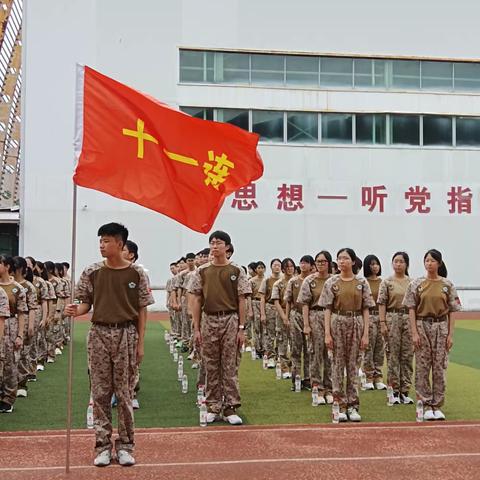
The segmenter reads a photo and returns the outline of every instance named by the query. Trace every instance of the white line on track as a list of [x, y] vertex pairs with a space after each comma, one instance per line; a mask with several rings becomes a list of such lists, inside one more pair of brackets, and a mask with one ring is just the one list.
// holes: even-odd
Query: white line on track
[[[232, 465], [253, 464], [282, 463], [317, 462], [323, 463], [342, 462], [382, 461], [389, 460], [395, 461], [402, 460], [420, 460], [427, 461], [435, 459], [448, 458], [463, 458], [480, 457], [480, 453], [448, 453], [430, 454], [418, 455], [398, 455], [374, 456], [368, 457], [364, 456], [350, 457], [316, 457], [268, 459], [251, 459], [195, 462], [173, 462], [137, 464], [133, 469], [144, 468], [152, 468], [191, 467]], [[0, 472], [53, 471], [65, 470], [65, 466], [36, 466], [34, 467], [12, 467], [0, 468]], [[91, 465], [75, 465], [70, 467], [72, 470], [97, 469]], [[113, 465], [109, 468], [123, 468], [119, 465]]]

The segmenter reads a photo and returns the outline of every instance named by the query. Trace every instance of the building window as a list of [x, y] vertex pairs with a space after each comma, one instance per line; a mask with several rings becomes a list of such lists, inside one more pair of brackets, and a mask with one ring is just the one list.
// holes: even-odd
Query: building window
[[198, 118], [205, 120], [213, 120], [213, 113], [214, 109], [213, 108], [191, 107], [181, 107], [181, 111], [182, 111], [193, 117]]
[[322, 57], [320, 61], [320, 83], [321, 87], [347, 87], [352, 88], [353, 72], [353, 60], [350, 58], [338, 58]]
[[217, 121], [222, 122], [229, 123], [233, 125], [237, 126], [247, 131], [249, 130], [249, 114], [248, 110], [234, 109], [217, 109]]
[[321, 115], [322, 125], [322, 143], [352, 143], [352, 114], [325, 113]]
[[423, 116], [423, 145], [435, 145], [452, 146], [452, 117], [432, 116]]
[[420, 134], [419, 129], [420, 123], [418, 115], [390, 115], [390, 136], [392, 144], [419, 145], [420, 143]]
[[354, 87], [359, 88], [385, 88], [385, 60], [367, 59], [354, 59]]
[[318, 113], [289, 112], [287, 115], [287, 142], [292, 143], [318, 143]]
[[204, 52], [200, 51], [196, 51], [180, 50], [180, 81], [188, 83], [189, 82], [204, 82]]
[[456, 117], [456, 146], [473, 146], [480, 147], [480, 118], [468, 117]]
[[480, 90], [480, 64], [470, 63], [454, 63], [454, 80], [455, 90], [471, 91], [474, 92]]
[[433, 90], [438, 90], [449, 91], [453, 89], [453, 67], [452, 63], [446, 62], [436, 62], [424, 61], [422, 64], [422, 89]]
[[251, 54], [251, 80], [252, 84], [273, 85], [284, 85], [285, 58], [283, 55]]
[[259, 134], [261, 141], [272, 142], [284, 142], [284, 129], [283, 112], [254, 110], [252, 113], [252, 128], [253, 132]]
[[395, 60], [391, 62], [392, 73], [391, 78], [391, 85], [393, 88], [406, 89], [420, 89], [420, 61], [399, 60]]
[[386, 115], [382, 114], [356, 114], [355, 118], [356, 128], [356, 142], [364, 144], [386, 144], [386, 140], [387, 124]]
[[286, 85], [309, 86], [313, 86], [318, 87], [319, 83], [319, 57], [291, 56], [286, 56]]
[[248, 84], [250, 82], [249, 75], [250, 68], [249, 67], [249, 54], [237, 53], [217, 52], [215, 60], [216, 64], [215, 81], [218, 83]]

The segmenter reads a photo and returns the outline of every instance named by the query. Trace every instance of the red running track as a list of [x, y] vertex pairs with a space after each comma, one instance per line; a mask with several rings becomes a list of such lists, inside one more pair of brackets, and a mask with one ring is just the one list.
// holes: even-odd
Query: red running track
[[218, 479], [281, 480], [325, 478], [329, 480], [342, 479], [394, 480], [417, 479], [427, 480], [480, 479], [480, 423], [468, 422], [420, 423], [315, 426], [219, 427], [167, 429], [139, 429], [136, 433], [136, 453], [137, 465], [133, 467], [121, 467], [115, 463], [108, 467], [100, 468], [92, 466], [93, 454], [93, 434], [85, 430], [77, 430], [72, 433], [71, 473], [65, 475], [65, 434], [60, 431], [7, 433], [0, 435], [0, 480], [107, 479], [190, 479]]

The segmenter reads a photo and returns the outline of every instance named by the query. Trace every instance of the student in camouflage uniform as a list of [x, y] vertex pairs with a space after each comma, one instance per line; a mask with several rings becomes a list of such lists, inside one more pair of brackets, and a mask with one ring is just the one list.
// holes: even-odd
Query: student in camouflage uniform
[[295, 273], [295, 262], [290, 258], [285, 258], [282, 262], [282, 275], [280, 279], [273, 284], [271, 298], [277, 311], [276, 338], [276, 346], [281, 366], [283, 379], [291, 378], [290, 367], [290, 361], [288, 353], [289, 339], [289, 321], [286, 310], [285, 291], [288, 283]]
[[15, 266], [12, 257], [0, 255], [0, 286], [8, 297], [10, 316], [5, 321], [3, 344], [3, 367], [2, 376], [0, 379], [0, 412], [9, 413], [13, 412], [13, 406], [16, 400], [18, 383], [18, 361], [23, 345], [26, 326], [26, 317], [28, 311], [24, 289], [19, 283], [15, 282], [12, 278], [15, 272]]
[[317, 386], [319, 391], [319, 404], [333, 403], [331, 374], [331, 363], [328, 357], [328, 351], [325, 345], [325, 334], [324, 318], [325, 308], [318, 305], [318, 302], [325, 283], [330, 276], [331, 270], [332, 257], [328, 251], [321, 251], [316, 255], [315, 260], [316, 272], [308, 276], [303, 282], [297, 299], [298, 303], [302, 304], [302, 310], [304, 325], [304, 334], [310, 337], [311, 348], [310, 365], [310, 373], [312, 386]]
[[409, 316], [413, 343], [415, 347], [415, 382], [417, 398], [424, 403], [424, 420], [445, 420], [445, 416], [441, 410], [445, 398], [446, 372], [448, 361], [448, 354], [453, 345], [454, 319], [452, 313], [461, 309], [459, 298], [453, 283], [447, 279], [447, 270], [440, 252], [435, 249], [431, 249], [424, 255], [424, 263], [426, 275], [415, 280], [409, 285], [403, 304], [409, 308]]
[[[355, 252], [349, 248], [342, 248], [337, 254], [337, 260], [341, 274], [333, 276], [326, 281], [318, 304], [325, 308], [325, 343], [328, 349], [333, 351], [332, 375], [333, 393], [334, 400], [338, 402], [340, 407], [339, 421], [362, 421], [359, 412], [359, 401], [357, 379], [357, 362], [359, 349], [364, 350], [368, 347], [369, 315], [369, 309], [375, 305], [368, 282], [362, 276], [356, 276], [355, 262], [357, 258]], [[346, 384], [344, 389], [344, 370], [346, 370]]]
[[[209, 241], [213, 261], [198, 268], [189, 286], [189, 290], [192, 295], [191, 303], [194, 326], [195, 343], [201, 347], [201, 354], [207, 376], [206, 401], [208, 410], [207, 422], [211, 423], [223, 412], [223, 419], [233, 425], [241, 424], [242, 420], [235, 411], [241, 404], [238, 380], [238, 370], [240, 355], [240, 349], [244, 342], [245, 309], [246, 305], [245, 296], [252, 292], [244, 270], [227, 259], [226, 252], [231, 240], [227, 232], [217, 231], [210, 234]], [[201, 317], [202, 308], [205, 313]]]
[[190, 348], [190, 340], [192, 332], [191, 319], [188, 310], [186, 291], [185, 285], [188, 274], [195, 271], [195, 253], [186, 253], [185, 259], [187, 268], [180, 273], [177, 284], [177, 302], [180, 306], [181, 310], [180, 312], [181, 318], [181, 330], [182, 352], [188, 352]]
[[409, 395], [409, 391], [412, 384], [413, 364], [413, 348], [407, 308], [402, 303], [411, 280], [408, 275], [409, 257], [407, 252], [395, 252], [392, 258], [393, 275], [383, 280], [380, 285], [377, 301], [378, 306], [381, 331], [384, 338], [387, 361], [387, 384], [392, 387], [394, 395], [393, 404], [410, 404], [414, 402]]
[[168, 310], [169, 314], [171, 330], [170, 329], [170, 334], [173, 338], [175, 335], [175, 333], [178, 329], [176, 323], [177, 320], [176, 313], [173, 307], [172, 297], [174, 276], [175, 277], [177, 273], [177, 266], [176, 262], [172, 262], [169, 267], [172, 275], [167, 281], [166, 286], [166, 291], [167, 295], [166, 300], [166, 306]]
[[309, 255], [304, 255], [299, 262], [300, 274], [291, 278], [287, 284], [284, 295], [286, 303], [286, 313], [288, 320], [290, 331], [291, 351], [292, 373], [292, 385], [291, 390], [295, 392], [295, 377], [301, 374], [303, 356], [303, 371], [302, 388], [311, 389], [310, 376], [310, 352], [308, 339], [304, 332], [304, 325], [302, 311], [302, 306], [298, 298], [303, 281], [310, 275], [315, 266], [313, 257]]
[[280, 279], [281, 271], [281, 260], [277, 258], [270, 261], [270, 266], [272, 273], [270, 277], [264, 278], [258, 290], [260, 297], [260, 319], [263, 327], [264, 337], [263, 352], [267, 355], [268, 361], [267, 368], [275, 368], [275, 340], [277, 320], [278, 313], [274, 305], [274, 301], [272, 298], [272, 293], [273, 285]]
[[372, 294], [373, 299], [376, 305], [370, 309], [369, 316], [369, 345], [365, 353], [363, 368], [366, 376], [366, 381], [365, 390], [371, 390], [375, 389], [384, 390], [387, 388], [383, 381], [382, 369], [384, 362], [384, 341], [380, 326], [379, 313], [377, 302], [381, 281], [381, 273], [382, 273], [380, 261], [376, 255], [367, 255], [364, 260], [363, 265], [364, 276], [368, 281]]
[[177, 328], [174, 332], [174, 338], [178, 341], [177, 344], [180, 348], [181, 344], [182, 326], [182, 313], [180, 298], [179, 294], [180, 282], [181, 276], [183, 271], [185, 271], [187, 267], [186, 263], [186, 259], [183, 257], [178, 260], [177, 265], [177, 272], [173, 279], [172, 284], [172, 288], [171, 303], [174, 310], [176, 319], [175, 323]]
[[45, 261], [45, 267], [48, 274], [48, 279], [54, 288], [56, 301], [55, 299], [53, 305], [54, 310], [50, 331], [49, 351], [47, 355], [51, 358], [62, 354], [61, 348], [63, 344], [64, 335], [63, 332], [62, 315], [65, 303], [65, 294], [63, 285], [57, 275], [56, 277], [56, 271], [55, 264], [50, 261]]
[[265, 333], [264, 328], [264, 324], [261, 320], [260, 304], [261, 296], [259, 289], [265, 277], [265, 264], [261, 261], [255, 263], [255, 276], [250, 279], [250, 284], [252, 291], [251, 301], [253, 312], [253, 328], [254, 344], [257, 355], [257, 358], [262, 358], [264, 353]]
[[71, 316], [85, 315], [93, 306], [92, 324], [87, 341], [96, 443], [94, 466], [107, 466], [112, 460], [112, 447], [111, 400], [114, 392], [118, 403], [118, 438], [115, 443], [117, 458], [121, 465], [127, 466], [135, 463], [132, 453], [134, 448], [134, 424], [132, 402], [132, 397], [137, 367], [141, 363], [144, 353], [144, 337], [146, 325], [147, 306], [154, 303], [146, 274], [142, 268], [124, 259], [122, 252], [128, 237], [128, 231], [124, 226], [117, 223], [110, 223], [100, 227], [98, 234], [100, 238], [100, 253], [105, 259], [86, 268], [82, 274], [76, 287], [76, 298], [82, 303], [78, 305], [72, 304], [66, 307], [65, 314]]

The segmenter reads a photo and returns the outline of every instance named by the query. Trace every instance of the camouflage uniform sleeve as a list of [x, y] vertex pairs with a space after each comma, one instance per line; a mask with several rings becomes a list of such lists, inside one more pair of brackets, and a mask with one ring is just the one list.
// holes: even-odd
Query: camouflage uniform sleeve
[[272, 301], [277, 300], [281, 300], [280, 297], [280, 290], [279, 285], [281, 281], [282, 280], [278, 280], [273, 284], [272, 288], [271, 299]]
[[252, 293], [252, 289], [247, 277], [242, 267], [237, 267], [239, 268], [238, 289], [238, 296], [242, 295], [247, 296], [251, 294]]
[[293, 277], [293, 278], [289, 280], [285, 289], [284, 298], [285, 302], [291, 302], [293, 299], [293, 282], [295, 277]]
[[448, 286], [448, 294], [447, 292], [448, 299], [447, 299], [449, 307], [449, 311], [452, 312], [459, 311], [462, 309], [460, 300], [456, 289], [452, 282], [451, 282], [447, 280], [446, 283]]
[[384, 279], [381, 283], [379, 288], [379, 292], [377, 302], [378, 305], [385, 305], [387, 304], [389, 299], [388, 288], [388, 280]]
[[200, 273], [200, 269], [197, 269], [197, 270], [193, 276], [191, 281], [188, 287], [188, 292], [195, 295], [202, 295], [203, 291], [202, 280]]
[[362, 282], [362, 309], [375, 307], [375, 301], [374, 301], [370, 286], [368, 282], [365, 278], [362, 278], [361, 282]]
[[266, 294], [267, 286], [267, 282], [266, 278], [264, 278], [261, 283], [259, 288], [258, 291], [259, 294], [264, 295]]
[[172, 281], [171, 278], [169, 278], [166, 283], [166, 292], [169, 293], [170, 293], [172, 289], [171, 286]]
[[26, 298], [27, 306], [29, 310], [35, 310], [39, 308], [39, 306], [36, 293], [35, 288], [30, 282], [27, 282], [27, 285], [25, 289]]
[[311, 283], [312, 279], [310, 277], [306, 277], [308, 278], [305, 278], [301, 286], [298, 297], [297, 298], [297, 302], [301, 304], [310, 304], [311, 300], [312, 300]]
[[29, 308], [28, 309], [27, 301], [26, 288], [24, 288], [20, 285], [16, 283], [16, 287], [18, 290], [16, 293], [16, 307], [18, 312], [20, 313], [24, 313], [28, 312]]
[[49, 300], [50, 297], [49, 292], [48, 286], [46, 282], [45, 281], [41, 281], [40, 284], [40, 300], [42, 301]]
[[420, 284], [422, 279], [418, 279], [411, 282], [408, 287], [404, 298], [402, 302], [403, 305], [410, 309], [411, 308], [415, 309], [417, 306], [418, 299], [417, 290], [418, 285]]
[[151, 291], [148, 277], [143, 268], [134, 266], [139, 275], [139, 283], [138, 287], [139, 299], [139, 307], [141, 308], [146, 307], [155, 303], [155, 301]]
[[93, 305], [93, 296], [94, 298], [93, 285], [89, 273], [94, 273], [89, 271], [89, 269], [85, 269], [82, 273], [76, 285], [75, 294], [75, 298], [84, 303], [91, 305]]
[[0, 286], [0, 316], [2, 317], [9, 318], [11, 314], [10, 315], [9, 302], [8, 297], [5, 291]]
[[50, 282], [46, 285], [48, 286], [48, 290], [49, 300], [54, 300], [56, 299], [55, 290], [52, 284]]
[[325, 283], [320, 296], [319, 299], [318, 305], [325, 308], [332, 308], [335, 297], [334, 293], [332, 288], [335, 282], [335, 277], [330, 277]]

